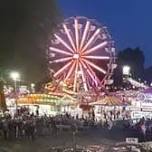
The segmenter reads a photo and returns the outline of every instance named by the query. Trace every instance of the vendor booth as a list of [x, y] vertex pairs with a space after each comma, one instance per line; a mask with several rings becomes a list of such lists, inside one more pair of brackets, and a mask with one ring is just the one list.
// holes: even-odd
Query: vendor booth
[[152, 88], [147, 88], [149, 89], [146, 89], [140, 92], [134, 100], [132, 100], [132, 103], [130, 109], [132, 111], [131, 114], [133, 119], [139, 119], [144, 117], [145, 118], [152, 118]]
[[47, 115], [55, 115], [64, 113], [70, 111], [71, 106], [75, 104], [75, 99], [68, 95], [63, 96], [59, 96], [44, 94], [27, 94], [29, 95], [22, 96], [17, 99], [17, 106], [20, 107], [28, 107], [30, 112], [36, 114], [37, 109], [39, 110], [39, 114], [42, 115], [46, 114]]

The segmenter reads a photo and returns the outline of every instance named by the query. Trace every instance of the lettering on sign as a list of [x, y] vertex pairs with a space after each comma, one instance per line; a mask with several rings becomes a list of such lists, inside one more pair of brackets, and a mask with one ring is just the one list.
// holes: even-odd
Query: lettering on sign
[[138, 144], [138, 138], [126, 138], [126, 143], [131, 144]]
[[148, 103], [152, 103], [152, 94], [146, 94], [140, 93], [137, 97], [137, 101], [140, 101]]

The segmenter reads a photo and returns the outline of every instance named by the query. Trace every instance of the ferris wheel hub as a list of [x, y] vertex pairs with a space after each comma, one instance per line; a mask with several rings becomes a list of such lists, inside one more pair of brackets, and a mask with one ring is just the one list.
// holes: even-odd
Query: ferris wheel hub
[[74, 60], [75, 59], [79, 59], [80, 55], [77, 53], [73, 55]]

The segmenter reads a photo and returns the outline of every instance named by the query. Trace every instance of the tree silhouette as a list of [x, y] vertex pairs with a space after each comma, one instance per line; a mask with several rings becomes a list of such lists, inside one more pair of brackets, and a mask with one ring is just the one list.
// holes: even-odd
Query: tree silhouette
[[3, 87], [4, 89], [4, 81], [2, 80], [0, 80], [0, 108], [4, 113], [6, 109], [7, 109], [5, 99], [4, 92]]
[[25, 76], [24, 79], [29, 80], [36, 81], [44, 77], [47, 67], [45, 55], [48, 42], [53, 30], [55, 29], [57, 24], [60, 19], [60, 14], [55, 0], [0, 0], [0, 17], [1, 21], [0, 28], [0, 67], [15, 70], [19, 70]]
[[138, 79], [138, 78], [143, 79], [144, 75], [144, 64], [145, 58], [143, 53], [141, 49], [139, 48], [131, 49], [133, 48], [128, 48], [124, 50], [119, 52], [118, 56], [118, 60], [117, 61], [119, 66], [124, 67], [122, 66], [127, 65], [131, 67], [131, 73], [133, 78]]
[[137, 47], [138, 48], [127, 48], [119, 52], [117, 57], [117, 61], [116, 61], [118, 66], [117, 67], [114, 71], [113, 77], [114, 81], [114, 85], [118, 86], [122, 86], [123, 82], [123, 81], [122, 77], [123, 79], [122, 69], [124, 65], [127, 65], [131, 67], [131, 72], [130, 70], [132, 78], [136, 79], [137, 81], [140, 77], [141, 81], [144, 77], [144, 64], [145, 58], [143, 53], [141, 49]]
[[145, 69], [144, 77], [146, 81], [150, 84], [152, 83], [152, 66], [150, 67]]

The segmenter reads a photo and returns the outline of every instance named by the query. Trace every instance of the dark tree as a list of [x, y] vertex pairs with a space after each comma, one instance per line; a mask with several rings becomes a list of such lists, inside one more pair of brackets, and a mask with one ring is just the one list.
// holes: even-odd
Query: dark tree
[[53, 29], [55, 29], [56, 25], [60, 19], [60, 17], [57, 6], [55, 0], [1, 0], [0, 3], [0, 67], [11, 69], [15, 69], [20, 71], [25, 77], [22, 79], [36, 81], [42, 78], [46, 75], [47, 68], [45, 55], [46, 51], [47, 43], [49, 43], [49, 37], [51, 36]]
[[123, 67], [123, 65], [127, 65], [131, 67], [131, 73], [133, 78], [138, 79], [136, 78], [140, 78], [142, 79], [144, 75], [144, 64], [145, 58], [143, 53], [141, 49], [139, 48], [131, 49], [133, 48], [128, 48], [123, 51], [120, 51], [118, 55], [118, 64]]
[[49, 76], [47, 77], [45, 77], [36, 83], [35, 90], [37, 92], [43, 92], [44, 90], [45, 83], [46, 85], [48, 82], [52, 82], [54, 80]]
[[4, 92], [3, 87], [4, 89], [4, 81], [0, 80], [0, 108], [3, 112], [7, 109], [5, 99]]
[[127, 65], [131, 67], [131, 72], [130, 70], [132, 78], [136, 79], [137, 80], [138, 78], [143, 79], [144, 77], [144, 64], [145, 58], [143, 53], [141, 49], [139, 48], [131, 49], [133, 48], [126, 48], [128, 49], [124, 49], [124, 50], [119, 52], [117, 58], [117, 65], [118, 65], [114, 72], [114, 76], [113, 76], [115, 81], [115, 85], [122, 85], [122, 69], [124, 65]]
[[150, 67], [146, 69], [145, 70], [144, 76], [145, 75], [144, 77], [145, 79], [149, 84], [152, 83], [152, 66]]

